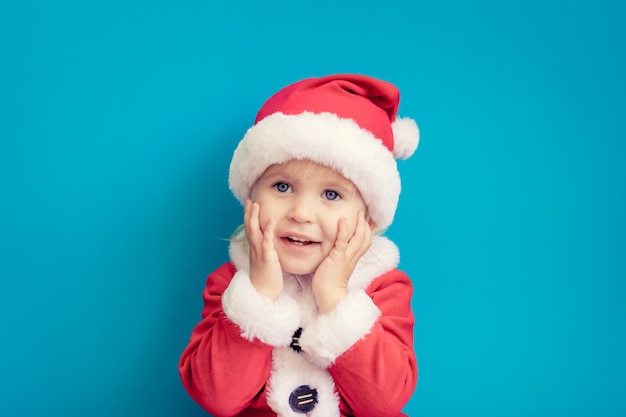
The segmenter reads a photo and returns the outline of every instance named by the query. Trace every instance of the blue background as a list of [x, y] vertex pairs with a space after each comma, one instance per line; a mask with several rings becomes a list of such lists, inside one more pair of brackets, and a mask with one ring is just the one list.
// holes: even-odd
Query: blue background
[[411, 416], [626, 416], [625, 388], [626, 352], [626, 81], [626, 4], [621, 1], [332, 1], [296, 2], [124, 1], [2, 1], [0, 22], [0, 416], [201, 416], [205, 413], [185, 394], [177, 374], [177, 361], [200, 314], [204, 277], [227, 258], [225, 239], [241, 221], [241, 209], [226, 187], [230, 154], [264, 100], [282, 86], [305, 77], [340, 72], [361, 72], [394, 82], [403, 92], [400, 113], [417, 119], [423, 135], [419, 150], [410, 160], [399, 163], [404, 187], [395, 222], [387, 234], [402, 247], [402, 267], [414, 280], [415, 341], [420, 367], [419, 385], [406, 410]]

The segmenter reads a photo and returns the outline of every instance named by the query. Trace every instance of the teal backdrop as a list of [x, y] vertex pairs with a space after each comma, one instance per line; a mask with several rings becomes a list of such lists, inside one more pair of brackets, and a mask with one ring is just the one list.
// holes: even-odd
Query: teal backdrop
[[340, 72], [364, 73], [394, 82], [402, 91], [400, 113], [417, 119], [423, 139], [413, 159], [399, 163], [404, 187], [395, 221], [387, 233], [401, 247], [401, 266], [414, 282], [415, 344], [420, 366], [419, 384], [405, 411], [412, 416], [626, 416], [626, 134], [626, 1], [356, 1], [274, 2], [27, 0], [0, 3], [0, 416], [202, 416], [206, 414], [183, 392], [176, 363], [200, 314], [204, 278], [227, 258], [227, 237], [241, 221], [241, 209], [226, 187], [230, 156], [264, 100], [282, 86], [302, 78]]

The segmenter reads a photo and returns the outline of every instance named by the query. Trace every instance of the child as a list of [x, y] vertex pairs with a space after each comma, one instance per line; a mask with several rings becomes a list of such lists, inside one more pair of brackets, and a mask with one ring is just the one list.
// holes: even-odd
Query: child
[[201, 322], [195, 327], [178, 366], [183, 384], [194, 400], [215, 417], [229, 416], [398, 417], [416, 386], [417, 368], [413, 345], [413, 317], [410, 304], [412, 285], [407, 276], [396, 269], [399, 262], [399, 249], [380, 233], [391, 224], [401, 190], [395, 158], [408, 158], [416, 149], [419, 135], [416, 123], [409, 119], [395, 119], [400, 96], [393, 84], [360, 75], [337, 75], [303, 80], [280, 90], [263, 105], [256, 119], [236, 149], [230, 166], [229, 185], [235, 196], [244, 204], [244, 228], [234, 235], [230, 247], [230, 261], [208, 276]]

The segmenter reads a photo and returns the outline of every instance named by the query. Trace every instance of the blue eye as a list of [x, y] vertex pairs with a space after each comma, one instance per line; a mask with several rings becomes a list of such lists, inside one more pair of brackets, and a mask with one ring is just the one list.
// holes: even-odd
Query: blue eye
[[338, 199], [341, 198], [340, 194], [335, 191], [331, 190], [325, 190], [323, 194], [325, 199], [333, 201]]
[[279, 182], [275, 184], [274, 183], [274, 188], [279, 192], [284, 193], [289, 191], [290, 190], [290, 186], [288, 183], [284, 182]]

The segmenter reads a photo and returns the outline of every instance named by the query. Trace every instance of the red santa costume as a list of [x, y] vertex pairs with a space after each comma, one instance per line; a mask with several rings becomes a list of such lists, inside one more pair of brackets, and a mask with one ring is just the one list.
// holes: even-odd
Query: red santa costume
[[[214, 416], [337, 417], [341, 416], [398, 417], [413, 391], [417, 380], [417, 368], [413, 345], [413, 317], [410, 304], [412, 288], [409, 278], [398, 269], [399, 252], [395, 244], [383, 236], [373, 236], [371, 248], [359, 261], [348, 283], [348, 294], [327, 314], [319, 314], [311, 286], [311, 277], [284, 273], [284, 288], [276, 301], [257, 293], [249, 278], [249, 248], [244, 235], [232, 240], [230, 248], [230, 261], [208, 276], [201, 322], [194, 328], [189, 344], [181, 356], [179, 369], [183, 384], [193, 399]], [[267, 101], [234, 153], [229, 178], [231, 190], [242, 203], [246, 200], [255, 181], [270, 165], [294, 159], [307, 159], [332, 168], [356, 184], [379, 232], [387, 228], [393, 219], [400, 192], [400, 181], [395, 158], [408, 158], [416, 149], [419, 136], [417, 125], [410, 119], [395, 119], [400, 97], [397, 89], [389, 83], [359, 75], [336, 75], [300, 81], [278, 92]]]

